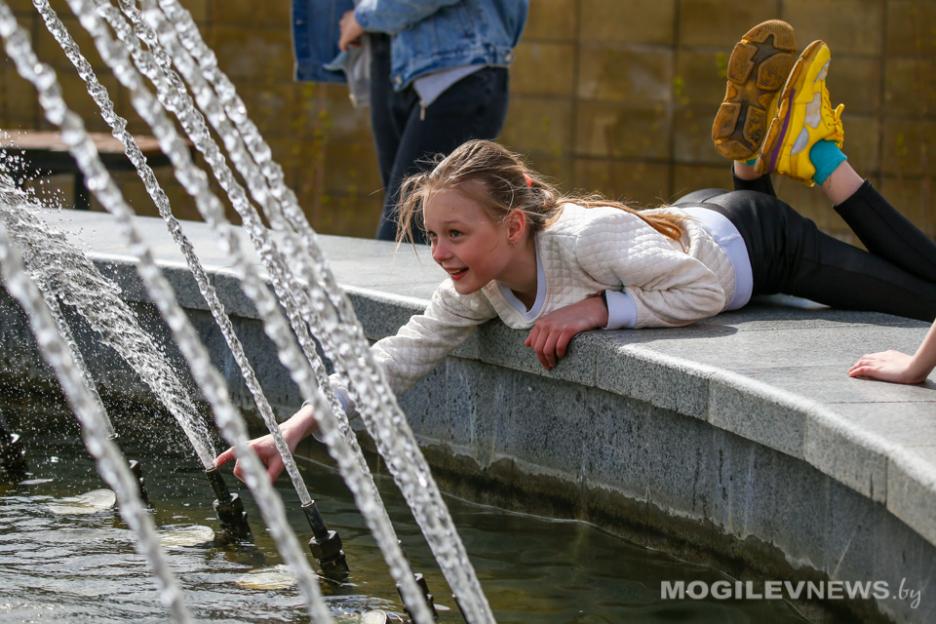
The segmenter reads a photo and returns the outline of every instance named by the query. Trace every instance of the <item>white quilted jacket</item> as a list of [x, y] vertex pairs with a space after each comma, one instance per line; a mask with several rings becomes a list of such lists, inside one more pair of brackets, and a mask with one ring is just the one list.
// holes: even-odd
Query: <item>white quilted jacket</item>
[[[697, 222], [686, 216], [681, 244], [659, 233], [637, 216], [615, 208], [589, 208], [567, 204], [556, 221], [536, 236], [537, 260], [543, 267], [546, 284], [545, 299], [540, 316], [580, 301], [592, 294], [607, 289], [624, 289], [636, 300], [637, 314], [636, 327], [661, 327], [686, 325], [721, 312], [731, 299], [735, 286], [734, 271], [725, 252]], [[437, 288], [425, 312], [412, 317], [398, 332], [375, 343], [371, 348], [395, 392], [402, 392], [423, 377], [480, 324], [498, 316], [507, 326], [517, 329], [531, 328], [536, 319], [528, 320], [504, 298], [497, 283], [492, 282], [471, 295], [460, 295], [455, 290], [451, 279], [447, 279]], [[678, 208], [660, 208], [644, 212], [682, 214]]]

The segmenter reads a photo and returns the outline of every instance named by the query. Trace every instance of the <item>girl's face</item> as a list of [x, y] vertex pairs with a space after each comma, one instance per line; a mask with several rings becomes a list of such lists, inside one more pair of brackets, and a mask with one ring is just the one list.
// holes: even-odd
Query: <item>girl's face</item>
[[[470, 294], [503, 275], [510, 265], [520, 245], [516, 243], [523, 238], [523, 223], [518, 233], [515, 219], [508, 218], [503, 221], [494, 220], [480, 203], [455, 189], [445, 189], [432, 194], [424, 206], [423, 217], [434, 260], [450, 275], [456, 291], [462, 294]], [[483, 186], [479, 183], [474, 183], [479, 191], [483, 193]]]

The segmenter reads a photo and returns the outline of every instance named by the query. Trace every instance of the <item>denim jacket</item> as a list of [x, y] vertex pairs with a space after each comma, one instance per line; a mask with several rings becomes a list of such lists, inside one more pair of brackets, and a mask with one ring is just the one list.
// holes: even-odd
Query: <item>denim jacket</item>
[[516, 46], [526, 21], [528, 0], [359, 0], [356, 4], [351, 0], [292, 0], [293, 42], [296, 64], [296, 79], [326, 82], [346, 82], [344, 72], [325, 69], [325, 65], [335, 68], [342, 64], [338, 57], [339, 21], [344, 12], [354, 9], [357, 20], [365, 31], [391, 34], [391, 82], [396, 91], [404, 89], [417, 77], [443, 69], [468, 65], [506, 66], [512, 61], [512, 48]]

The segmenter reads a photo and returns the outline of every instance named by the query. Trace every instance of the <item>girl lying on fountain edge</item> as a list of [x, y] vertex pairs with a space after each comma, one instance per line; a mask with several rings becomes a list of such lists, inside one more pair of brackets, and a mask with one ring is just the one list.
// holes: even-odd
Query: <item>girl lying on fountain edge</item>
[[[708, 189], [693, 192], [668, 207], [639, 211], [607, 198], [564, 196], [514, 154], [490, 141], [468, 141], [427, 172], [408, 178], [402, 187], [398, 240], [409, 239], [421, 213], [433, 258], [449, 276], [437, 289], [424, 313], [412, 317], [397, 333], [371, 346], [395, 392], [404, 391], [438, 364], [480, 324], [497, 316], [510, 328], [530, 330], [525, 341], [546, 369], [555, 367], [575, 335], [587, 330], [681, 326], [744, 306], [755, 294], [788, 293], [840, 308], [883, 312], [930, 321], [936, 317], [936, 244], [904, 218], [852, 168], [842, 150], [844, 133], [841, 117], [844, 106], [832, 107], [826, 85], [831, 51], [823, 41], [814, 41], [796, 58], [792, 26], [776, 19], [752, 27], [735, 47], [729, 60], [727, 92], [711, 131], [716, 149], [732, 161], [733, 191]], [[770, 172], [818, 185], [869, 251], [863, 251], [824, 234], [774, 194]], [[307, 405], [282, 424], [282, 432], [291, 449], [315, 427], [313, 411]], [[251, 443], [274, 478], [283, 468], [269, 435]], [[235, 457], [230, 449], [215, 459], [218, 466]]]

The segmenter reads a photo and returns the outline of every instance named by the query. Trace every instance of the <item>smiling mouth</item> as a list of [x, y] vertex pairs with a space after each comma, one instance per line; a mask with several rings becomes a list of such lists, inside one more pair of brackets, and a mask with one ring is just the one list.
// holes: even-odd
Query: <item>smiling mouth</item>
[[468, 269], [466, 268], [462, 268], [458, 269], [446, 269], [452, 279], [456, 281], [459, 280], [467, 273]]

